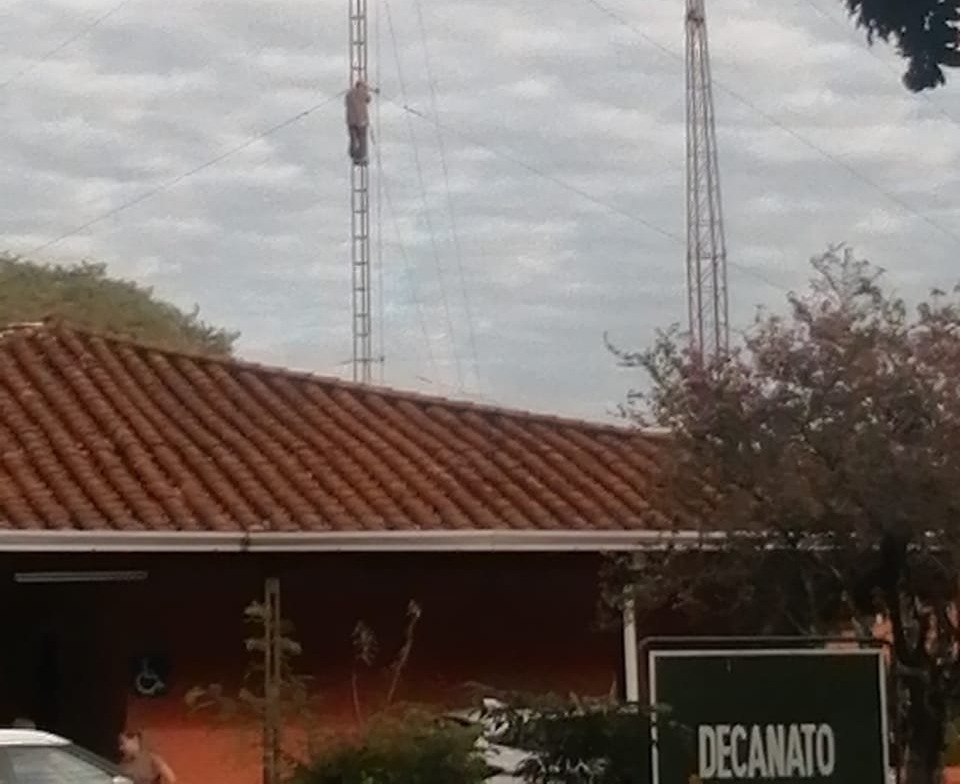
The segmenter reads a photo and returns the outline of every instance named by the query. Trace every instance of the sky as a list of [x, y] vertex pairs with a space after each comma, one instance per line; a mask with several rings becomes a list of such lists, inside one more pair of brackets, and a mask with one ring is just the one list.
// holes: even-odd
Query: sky
[[[626, 349], [643, 349], [660, 329], [685, 320], [683, 2], [675, 0], [370, 0], [371, 74], [380, 91], [377, 143], [382, 173], [374, 217], [374, 303], [383, 382], [391, 387], [601, 421], [610, 420], [629, 391], [646, 383], [640, 371], [618, 367], [603, 338]], [[349, 166], [342, 94], [347, 80], [347, 0], [27, 0], [8, 3], [0, 11], [0, 248], [47, 262], [103, 261], [113, 274], [153, 286], [157, 295], [241, 334], [236, 351], [245, 359], [343, 377], [351, 376]], [[887, 272], [891, 285], [909, 300], [960, 281], [960, 73], [940, 90], [916, 96], [900, 85], [901, 61], [882, 43], [871, 49], [846, 20], [839, 0], [713, 0], [708, 7], [733, 332], [749, 326], [758, 306], [781, 311], [787, 293], [807, 285], [810, 258], [843, 241]]]

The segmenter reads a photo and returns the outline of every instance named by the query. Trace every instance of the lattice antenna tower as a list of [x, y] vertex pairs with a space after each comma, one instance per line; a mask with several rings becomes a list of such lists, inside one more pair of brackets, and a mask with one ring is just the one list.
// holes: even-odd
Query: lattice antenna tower
[[[352, 365], [354, 382], [371, 383], [373, 362], [373, 330], [371, 262], [370, 177], [367, 162], [351, 161], [351, 256], [352, 298]], [[350, 49], [349, 54], [350, 67], [348, 89], [361, 80], [369, 86], [368, 71], [368, 25], [367, 0], [348, 0], [349, 12]]]
[[692, 351], [704, 361], [725, 354], [729, 347], [727, 264], [717, 150], [713, 96], [704, 0], [686, 0], [686, 40], [687, 250], [686, 266], [690, 338]]

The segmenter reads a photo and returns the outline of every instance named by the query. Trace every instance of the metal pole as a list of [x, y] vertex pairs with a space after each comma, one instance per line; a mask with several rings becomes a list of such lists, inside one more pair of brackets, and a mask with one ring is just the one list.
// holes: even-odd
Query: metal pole
[[[353, 380], [365, 384], [372, 383], [373, 348], [371, 294], [369, 169], [367, 161], [351, 161], [351, 244]], [[349, 0], [349, 53], [350, 57], [349, 88], [361, 81], [368, 85], [368, 29], [367, 0]]]
[[687, 166], [687, 284], [690, 343], [694, 355], [703, 360], [726, 354], [729, 344], [727, 265], [718, 162], [714, 107], [704, 0], [686, 0], [686, 78]]
[[282, 716], [279, 706], [282, 657], [281, 646], [281, 616], [279, 579], [269, 577], [265, 582], [264, 607], [264, 724], [263, 751], [264, 756], [263, 771], [264, 784], [280, 784], [280, 741]]

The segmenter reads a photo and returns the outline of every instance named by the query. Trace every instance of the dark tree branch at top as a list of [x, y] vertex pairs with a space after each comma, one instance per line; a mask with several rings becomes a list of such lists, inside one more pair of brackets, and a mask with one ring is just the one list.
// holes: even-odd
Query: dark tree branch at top
[[960, 42], [958, 38], [958, 23], [960, 19], [960, 0], [841, 0], [856, 24], [865, 30], [871, 43], [878, 38], [893, 44], [908, 64], [903, 79], [906, 86], [913, 91], [935, 88], [945, 83], [944, 68], [960, 68]]

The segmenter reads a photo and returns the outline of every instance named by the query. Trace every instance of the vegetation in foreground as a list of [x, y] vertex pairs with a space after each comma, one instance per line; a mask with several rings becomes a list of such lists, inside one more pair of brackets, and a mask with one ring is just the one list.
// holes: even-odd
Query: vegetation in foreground
[[371, 719], [357, 737], [340, 741], [298, 768], [290, 780], [290, 784], [480, 784], [490, 772], [476, 745], [480, 730], [441, 721], [433, 714], [413, 709], [385, 712]]
[[723, 555], [679, 546], [669, 553], [623, 562], [611, 585], [614, 597], [627, 588], [641, 610], [671, 609], [696, 620], [700, 632], [832, 635], [849, 629], [864, 637], [880, 631], [891, 643], [896, 733], [906, 784], [933, 784], [938, 781], [948, 721], [956, 712], [960, 688], [960, 650], [956, 609], [960, 548], [960, 295], [936, 291], [913, 311], [886, 286], [882, 273], [842, 248], [815, 260], [810, 291], [790, 296], [788, 316], [760, 313], [741, 346], [728, 357], [706, 365], [688, 351], [676, 331], [662, 334], [652, 351], [620, 357], [647, 370], [653, 382], [650, 392], [636, 395], [631, 413], [640, 423], [669, 428], [676, 446], [659, 489], [661, 508], [673, 508], [676, 528], [688, 528], [704, 518], [722, 522], [728, 532]]

